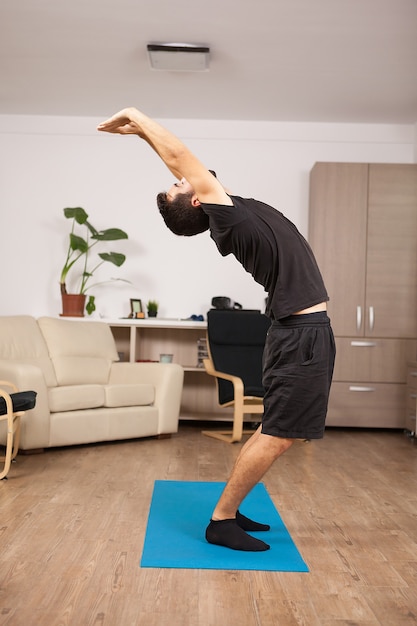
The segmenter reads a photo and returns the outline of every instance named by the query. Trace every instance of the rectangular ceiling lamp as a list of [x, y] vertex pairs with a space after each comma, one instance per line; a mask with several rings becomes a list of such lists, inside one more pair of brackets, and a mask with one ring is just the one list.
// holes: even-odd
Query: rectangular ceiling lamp
[[209, 67], [209, 47], [186, 44], [173, 43], [171, 44], [148, 44], [147, 48], [152, 69], [168, 71], [207, 71]]

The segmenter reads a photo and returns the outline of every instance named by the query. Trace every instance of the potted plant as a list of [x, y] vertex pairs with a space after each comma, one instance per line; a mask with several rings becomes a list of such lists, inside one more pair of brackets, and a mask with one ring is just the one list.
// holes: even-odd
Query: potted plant
[[157, 316], [158, 308], [158, 302], [154, 300], [149, 300], [147, 303], [147, 307], [148, 317], [155, 317]]
[[[124, 254], [113, 252], [98, 252], [99, 261], [95, 264], [91, 262], [91, 252], [100, 241], [110, 241], [127, 239], [128, 235], [122, 229], [114, 228], [98, 231], [88, 220], [88, 215], [84, 209], [80, 207], [74, 208], [64, 208], [64, 214], [66, 218], [72, 220], [71, 231], [69, 235], [68, 249], [65, 262], [60, 275], [60, 287], [63, 305], [62, 316], [83, 316], [87, 290], [105, 281], [91, 285], [90, 281], [98, 268], [105, 262], [109, 262], [118, 267], [124, 263], [126, 258]], [[78, 277], [79, 283], [76, 293], [67, 293], [67, 282], [68, 274], [78, 261], [83, 264], [82, 269]], [[95, 296], [89, 295], [86, 309], [89, 315], [95, 310]], [[84, 231], [84, 237], [76, 233], [76, 225], [82, 226]], [[78, 301], [78, 305], [74, 305], [74, 301]]]

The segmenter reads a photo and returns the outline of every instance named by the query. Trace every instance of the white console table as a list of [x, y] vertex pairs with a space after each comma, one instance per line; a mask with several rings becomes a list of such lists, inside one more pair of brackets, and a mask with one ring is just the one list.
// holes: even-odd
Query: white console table
[[115, 337], [122, 360], [133, 362], [140, 360], [152, 360], [159, 361], [160, 353], [172, 353], [174, 362], [180, 363], [185, 369], [196, 368], [197, 364], [197, 340], [206, 335], [207, 323], [188, 320], [149, 318], [141, 319], [134, 319], [102, 320], [108, 323]]
[[180, 419], [207, 420], [231, 420], [233, 415], [231, 409], [219, 408], [217, 400], [217, 392], [214, 378], [206, 374], [204, 368], [197, 367], [198, 359], [198, 340], [206, 337], [207, 323], [189, 320], [167, 319], [156, 318], [134, 319], [103, 319], [111, 328], [121, 360], [133, 362], [138, 361], [159, 361], [161, 354], [173, 354], [173, 362], [179, 363], [184, 369], [184, 385]]

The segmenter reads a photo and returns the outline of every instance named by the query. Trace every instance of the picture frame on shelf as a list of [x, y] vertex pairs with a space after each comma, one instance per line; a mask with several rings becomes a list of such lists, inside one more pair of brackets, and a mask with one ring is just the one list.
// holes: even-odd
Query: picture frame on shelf
[[145, 317], [144, 311], [143, 310], [142, 303], [141, 299], [135, 299], [131, 298], [130, 301], [130, 305], [131, 309], [130, 318], [134, 318], [141, 319]]

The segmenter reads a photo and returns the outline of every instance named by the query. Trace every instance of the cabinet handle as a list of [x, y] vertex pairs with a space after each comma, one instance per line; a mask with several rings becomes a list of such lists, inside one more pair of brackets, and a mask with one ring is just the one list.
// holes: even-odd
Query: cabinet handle
[[417, 399], [417, 393], [411, 393], [410, 396], [411, 399]]
[[371, 331], [373, 331], [374, 327], [375, 316], [374, 313], [374, 308], [375, 307], [371, 306], [369, 308], [369, 326]]
[[353, 385], [349, 387], [349, 391], [356, 392], [371, 392], [375, 391], [375, 388], [371, 387], [359, 386], [353, 386]]
[[356, 319], [357, 331], [358, 333], [361, 329], [362, 321], [362, 311], [361, 306], [357, 306], [357, 312]]
[[417, 371], [414, 371], [410, 372], [410, 375], [413, 377], [417, 377]]
[[356, 347], [373, 347], [377, 346], [377, 342], [363, 341], [351, 341], [351, 346]]

